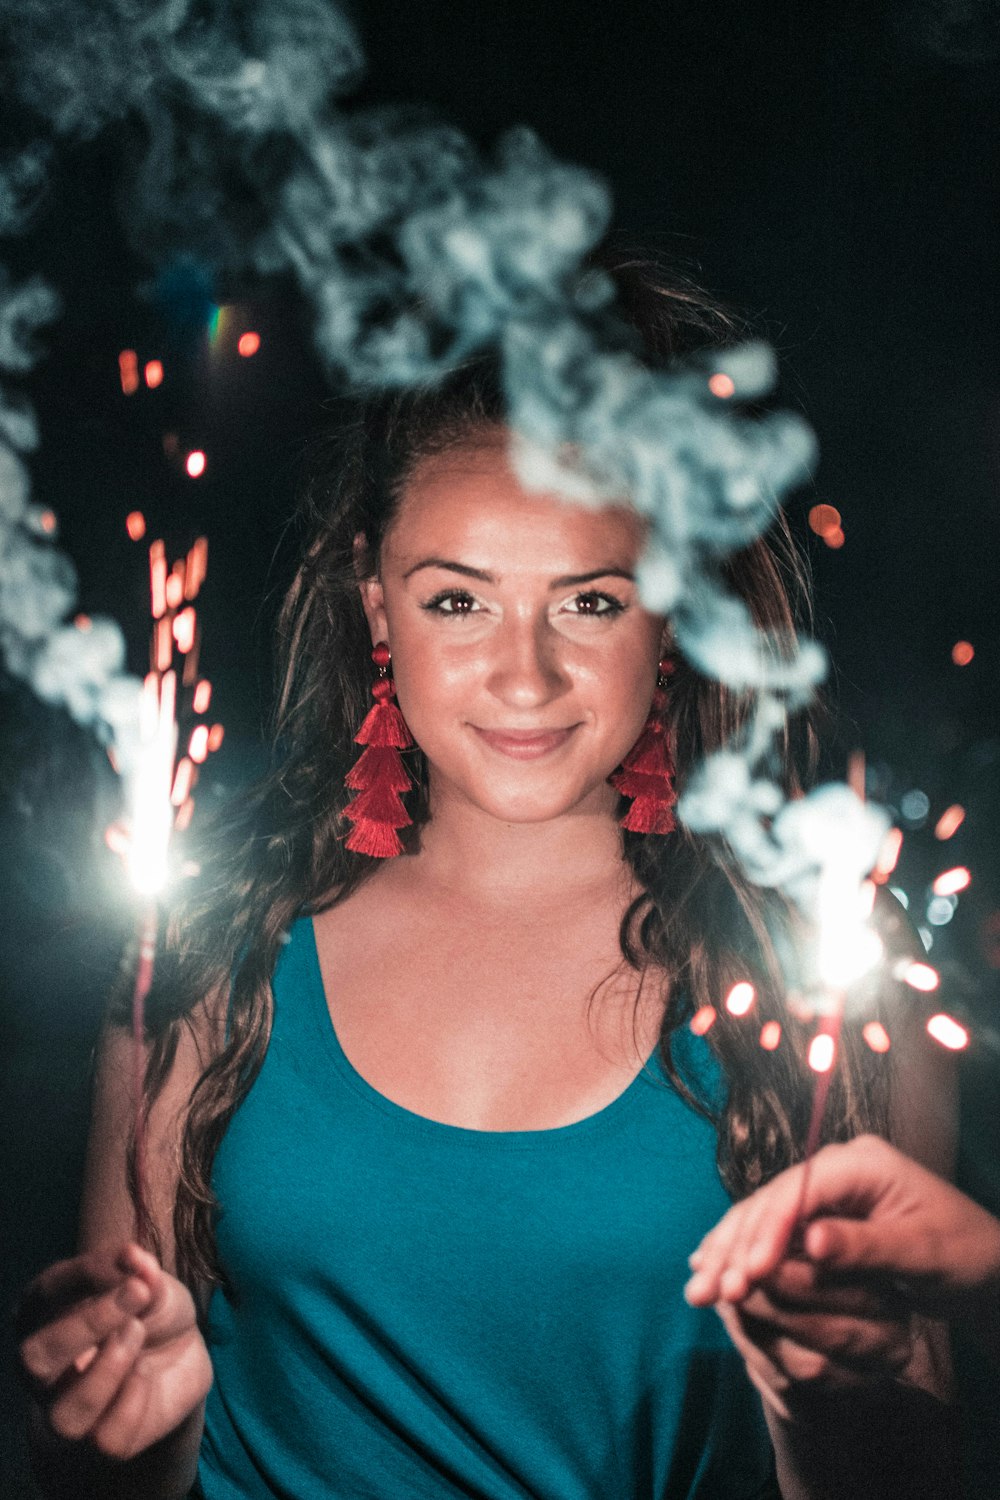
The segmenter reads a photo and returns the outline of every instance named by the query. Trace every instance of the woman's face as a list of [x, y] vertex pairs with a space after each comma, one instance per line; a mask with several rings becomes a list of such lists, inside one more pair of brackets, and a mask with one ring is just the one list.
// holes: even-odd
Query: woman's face
[[381, 551], [379, 579], [361, 584], [373, 641], [388, 641], [400, 709], [427, 759], [432, 806], [441, 795], [456, 796], [507, 823], [539, 822], [575, 811], [614, 810], [618, 796], [605, 782], [640, 734], [651, 703], [665, 623], [640, 606], [633, 576], [643, 537], [641, 518], [625, 507], [591, 509], [523, 488], [510, 467], [505, 432], [421, 462], [408, 482]]

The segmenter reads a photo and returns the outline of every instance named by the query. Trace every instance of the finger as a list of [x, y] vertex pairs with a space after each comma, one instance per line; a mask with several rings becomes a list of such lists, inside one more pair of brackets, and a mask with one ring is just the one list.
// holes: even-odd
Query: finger
[[856, 1220], [823, 1218], [809, 1225], [803, 1246], [811, 1259], [827, 1267], [853, 1271], [872, 1271], [901, 1276], [927, 1274], [928, 1267], [941, 1263], [942, 1251], [926, 1232], [918, 1232], [915, 1226], [904, 1221], [897, 1225], [887, 1218], [880, 1219], [876, 1225]]
[[748, 1376], [765, 1401], [785, 1420], [790, 1420], [790, 1414], [785, 1398], [789, 1383], [787, 1377], [757, 1344], [749, 1337], [739, 1310], [728, 1304], [721, 1304], [715, 1308], [731, 1340], [744, 1361]]
[[718, 1294], [718, 1280], [727, 1263], [729, 1247], [738, 1232], [741, 1217], [747, 1212], [747, 1203], [741, 1203], [732, 1207], [705, 1237], [688, 1260], [695, 1272], [685, 1288], [684, 1295], [692, 1305], [706, 1305], [714, 1301]]
[[[836, 1314], [788, 1311], [777, 1306], [762, 1292], [756, 1291], [741, 1306], [748, 1335], [782, 1364], [778, 1349], [782, 1340], [792, 1342], [827, 1360], [857, 1372], [890, 1375], [904, 1368], [912, 1356], [912, 1331], [908, 1320], [885, 1318], [860, 1318]], [[797, 1369], [788, 1371], [797, 1379], [816, 1379], [815, 1375], [803, 1374]]]
[[144, 1343], [144, 1327], [138, 1318], [129, 1318], [107, 1338], [84, 1374], [72, 1376], [48, 1408], [48, 1421], [54, 1432], [67, 1439], [78, 1440], [88, 1435], [99, 1422], [116, 1397], [133, 1368]]
[[760, 1288], [780, 1307], [794, 1309], [844, 1313], [859, 1317], [896, 1318], [905, 1316], [905, 1306], [888, 1281], [883, 1284], [880, 1278], [845, 1278], [811, 1262], [797, 1259], [786, 1259], [779, 1264], [770, 1275], [759, 1283]]
[[15, 1327], [18, 1339], [26, 1337], [42, 1324], [51, 1322], [61, 1309], [117, 1286], [128, 1272], [118, 1263], [121, 1247], [100, 1247], [86, 1254], [55, 1263], [47, 1268], [24, 1289], [15, 1308]]
[[83, 1300], [69, 1312], [40, 1328], [21, 1343], [19, 1352], [23, 1372], [37, 1385], [49, 1387], [59, 1380], [72, 1365], [80, 1374], [92, 1362], [97, 1348], [129, 1319], [140, 1313], [148, 1306], [151, 1294], [145, 1282], [130, 1276], [112, 1291]]

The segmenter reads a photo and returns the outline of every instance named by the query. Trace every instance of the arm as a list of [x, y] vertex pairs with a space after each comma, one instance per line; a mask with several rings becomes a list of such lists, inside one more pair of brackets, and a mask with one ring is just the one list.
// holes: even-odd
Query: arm
[[79, 1256], [48, 1269], [27, 1289], [20, 1308], [21, 1363], [31, 1392], [30, 1429], [33, 1466], [44, 1496], [57, 1500], [86, 1493], [98, 1500], [181, 1500], [194, 1481], [211, 1369], [190, 1291], [177, 1280], [172, 1222], [180, 1128], [185, 1107], [207, 1057], [205, 1019], [199, 1033], [183, 1027], [172, 1071], [148, 1119], [147, 1181], [150, 1209], [163, 1244], [163, 1264], [133, 1243], [133, 1210], [126, 1183], [126, 1152], [131, 1119], [132, 1049], [128, 1034], [108, 1027], [99, 1050], [83, 1194]]
[[[784, 1500], [817, 1500], [858, 1493], [879, 1500], [902, 1495], [941, 1500], [955, 1492], [957, 1461], [946, 1330], [924, 1318], [913, 1318], [894, 1290], [883, 1282], [831, 1274], [788, 1250], [799, 1203], [787, 1204], [781, 1257], [761, 1271], [752, 1253], [770, 1209], [763, 1191], [732, 1210], [695, 1256], [696, 1275], [687, 1295], [695, 1302], [714, 1302], [761, 1392], [776, 1454]], [[940, 1171], [949, 1169], [954, 1146], [954, 1062], [925, 1038], [917, 1007], [910, 1002], [892, 1027], [899, 1085], [892, 1121], [893, 1133]], [[715, 1236], [728, 1247], [720, 1254]]]

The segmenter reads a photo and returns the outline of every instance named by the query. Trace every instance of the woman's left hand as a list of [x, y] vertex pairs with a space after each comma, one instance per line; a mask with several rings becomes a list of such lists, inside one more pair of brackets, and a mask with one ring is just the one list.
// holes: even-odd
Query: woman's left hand
[[832, 1276], [806, 1260], [787, 1258], [737, 1300], [717, 1296], [715, 1306], [764, 1401], [785, 1421], [809, 1419], [810, 1409], [833, 1394], [887, 1385], [904, 1371], [914, 1353], [911, 1316], [891, 1291], [875, 1292], [870, 1285]]

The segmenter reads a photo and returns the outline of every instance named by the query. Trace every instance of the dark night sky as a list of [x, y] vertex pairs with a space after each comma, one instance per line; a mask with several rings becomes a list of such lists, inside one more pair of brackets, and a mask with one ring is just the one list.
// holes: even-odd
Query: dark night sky
[[[919, 0], [867, 4], [776, 0], [622, 0], [618, 5], [507, 0], [497, 7], [428, 0], [368, 0], [354, 8], [370, 66], [359, 100], [427, 102], [487, 148], [507, 126], [531, 124], [557, 156], [594, 168], [613, 186], [618, 228], [658, 248], [752, 320], [781, 355], [781, 403], [802, 409], [818, 433], [823, 458], [814, 483], [790, 503], [795, 529], [815, 563], [819, 635], [831, 645], [843, 722], [830, 768], [843, 774], [843, 749], [865, 747], [876, 794], [890, 802], [915, 785], [928, 792], [932, 817], [951, 801], [966, 802], [970, 814], [953, 854], [973, 867], [978, 894], [948, 940], [984, 1004], [996, 1004], [1000, 971], [985, 962], [980, 925], [1000, 903], [1000, 592], [995, 585], [1000, 526], [1000, 375], [997, 368], [999, 230], [995, 186], [1000, 120], [1000, 23], [992, 6]], [[145, 554], [124, 536], [124, 514], [139, 507], [175, 551], [204, 529], [211, 541], [204, 661], [229, 733], [214, 774], [230, 786], [248, 771], [268, 690], [268, 625], [290, 559], [279, 546], [306, 441], [323, 421], [324, 379], [310, 350], [308, 312], [285, 287], [228, 288], [236, 325], [261, 331], [261, 354], [241, 361], [227, 344], [210, 353], [202, 326], [184, 322], [178, 303], [149, 298], [157, 246], [145, 266], [127, 251], [113, 203], [121, 150], [113, 137], [58, 153], [53, 190], [31, 234], [8, 247], [13, 267], [38, 270], [64, 293], [66, 314], [43, 338], [49, 354], [26, 384], [41, 419], [43, 443], [34, 465], [35, 495], [59, 513], [64, 546], [80, 567], [82, 608], [114, 614], [125, 628], [137, 670], [145, 644]], [[167, 364], [163, 387], [125, 399], [118, 384], [117, 352], [128, 345]], [[806, 512], [817, 500], [835, 504], [843, 515], [847, 545], [832, 553], [807, 531]], [[164, 432], [209, 454], [207, 475], [193, 482], [163, 455]], [[941, 859], [927, 832], [911, 836], [910, 875], [919, 884]], [[975, 661], [959, 670], [949, 650], [961, 637], [976, 645]]]

